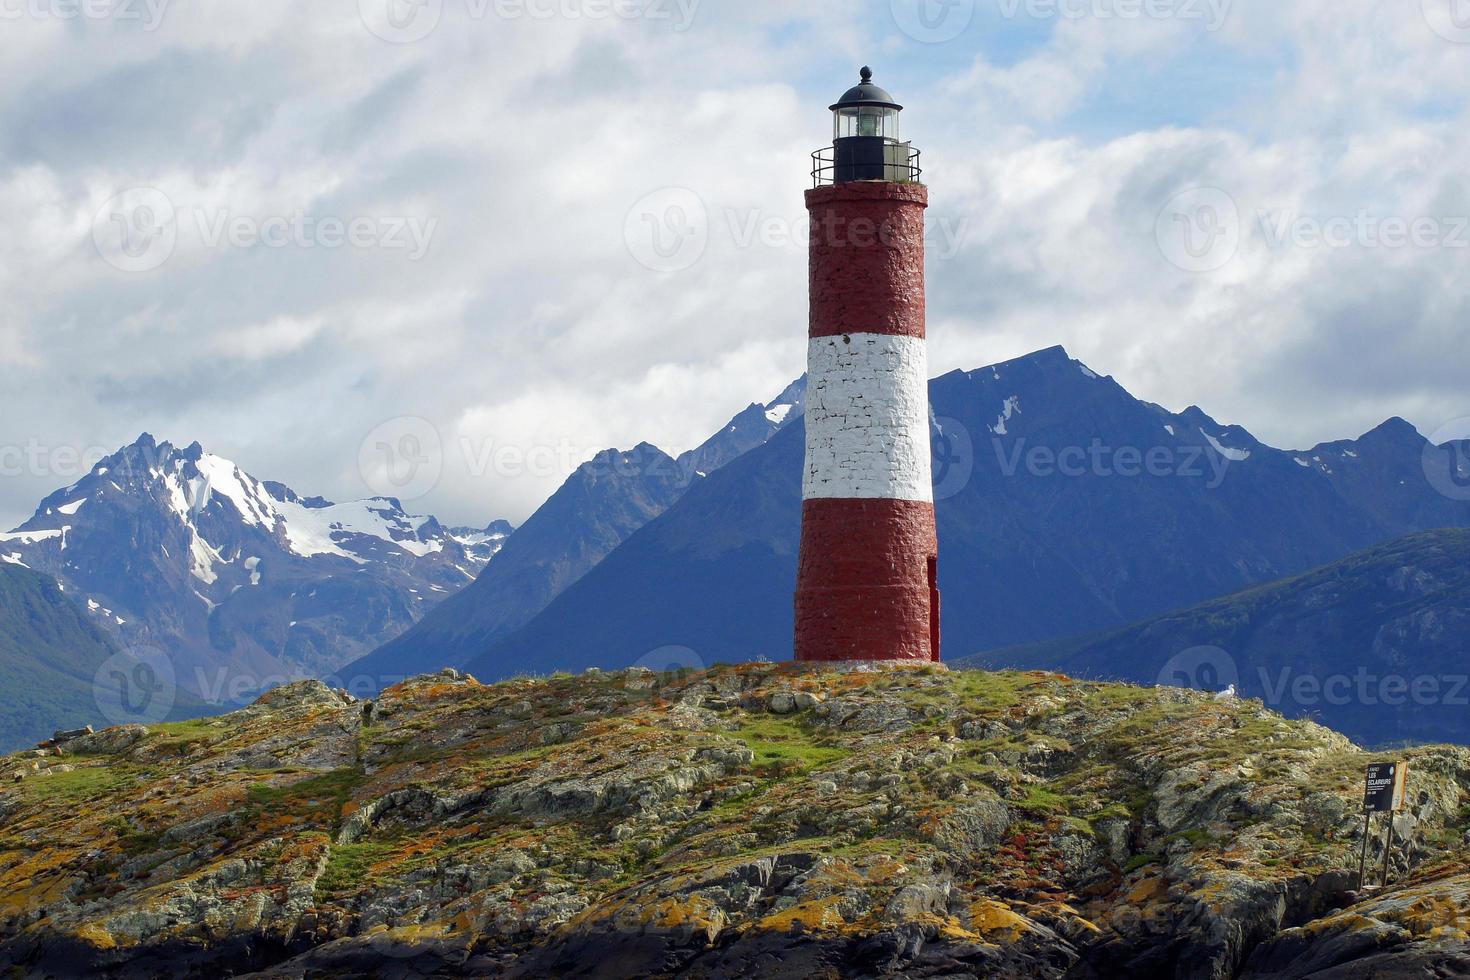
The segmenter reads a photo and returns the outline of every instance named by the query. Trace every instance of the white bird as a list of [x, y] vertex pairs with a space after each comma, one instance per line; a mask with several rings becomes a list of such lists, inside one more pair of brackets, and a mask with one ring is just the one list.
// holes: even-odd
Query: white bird
[[1219, 693], [1215, 696], [1215, 700], [1219, 702], [1227, 702], [1237, 699], [1237, 690], [1233, 683], [1225, 690]]

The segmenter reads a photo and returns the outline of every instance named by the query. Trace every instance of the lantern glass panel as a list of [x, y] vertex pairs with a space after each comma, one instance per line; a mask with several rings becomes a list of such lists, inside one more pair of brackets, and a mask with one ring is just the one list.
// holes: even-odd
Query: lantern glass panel
[[886, 107], [865, 106], [839, 108], [834, 114], [834, 138], [875, 137], [896, 141], [899, 137], [898, 110]]

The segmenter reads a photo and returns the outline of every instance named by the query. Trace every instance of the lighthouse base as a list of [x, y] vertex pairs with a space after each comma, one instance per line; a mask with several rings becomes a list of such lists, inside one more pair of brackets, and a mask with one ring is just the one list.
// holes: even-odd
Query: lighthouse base
[[928, 672], [949, 672], [951, 668], [943, 663], [914, 660], [849, 660], [845, 661], [817, 661], [795, 662], [790, 666], [796, 671], [803, 674], [816, 673], [848, 673], [859, 674], [889, 671], [920, 670]]
[[935, 579], [937, 546], [933, 504], [917, 500], [818, 500], [804, 502], [801, 553], [795, 608], [795, 655], [798, 662], [893, 661], [932, 663], [939, 661], [939, 596]]

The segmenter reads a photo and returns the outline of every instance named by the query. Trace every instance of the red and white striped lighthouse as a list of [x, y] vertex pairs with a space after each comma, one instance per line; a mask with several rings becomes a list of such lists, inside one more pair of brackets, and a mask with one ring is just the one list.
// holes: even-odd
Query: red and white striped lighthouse
[[862, 81], [831, 108], [836, 119], [833, 145], [815, 153], [814, 188], [806, 193], [810, 217], [810, 320], [802, 536], [795, 615], [795, 652], [798, 662], [940, 660], [937, 540], [932, 490], [925, 326], [924, 213], [928, 202], [917, 150], [898, 136], [901, 106], [873, 82], [871, 69], [863, 68]]

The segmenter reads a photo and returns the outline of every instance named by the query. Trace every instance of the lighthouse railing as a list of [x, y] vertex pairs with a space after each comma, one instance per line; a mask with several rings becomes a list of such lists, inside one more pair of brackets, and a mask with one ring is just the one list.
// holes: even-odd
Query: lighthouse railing
[[[920, 150], [907, 143], [891, 143], [886, 148], [886, 158], [883, 164], [884, 181], [896, 183], [919, 183], [923, 173]], [[835, 147], [829, 145], [812, 152], [813, 170], [812, 168], [813, 187], [831, 186], [838, 183], [838, 166]]]

